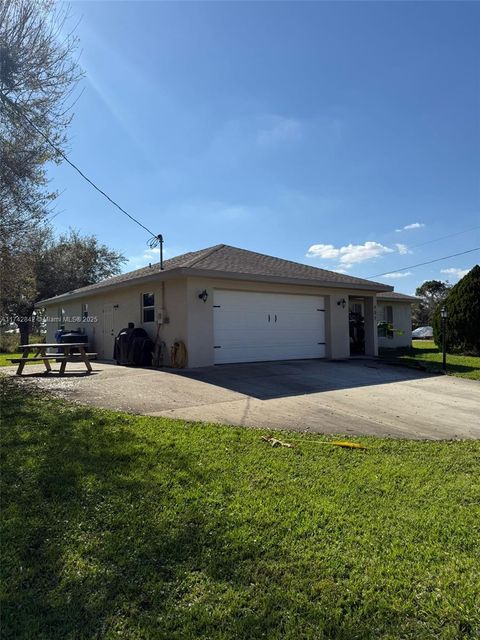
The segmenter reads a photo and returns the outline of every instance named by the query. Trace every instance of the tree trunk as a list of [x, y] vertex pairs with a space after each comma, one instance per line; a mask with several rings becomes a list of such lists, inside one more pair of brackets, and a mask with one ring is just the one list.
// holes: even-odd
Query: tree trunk
[[30, 323], [28, 322], [17, 322], [17, 325], [20, 331], [20, 344], [24, 345], [29, 343]]

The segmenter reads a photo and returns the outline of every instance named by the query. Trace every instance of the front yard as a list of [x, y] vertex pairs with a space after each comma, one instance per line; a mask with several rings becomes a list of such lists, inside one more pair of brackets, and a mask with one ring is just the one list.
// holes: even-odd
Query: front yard
[[[380, 357], [393, 364], [400, 364], [433, 372], [437, 372], [441, 371], [442, 365], [442, 352], [437, 347], [433, 341], [413, 340], [411, 348], [385, 349], [380, 349]], [[471, 379], [480, 380], [480, 357], [456, 355], [447, 353], [447, 374]]]
[[142, 639], [319, 639], [478, 638], [480, 633], [480, 582], [477, 575], [480, 564], [480, 442], [431, 442], [362, 438], [367, 450], [348, 450], [326, 445], [326, 437], [284, 432], [280, 437], [297, 445], [296, 449], [272, 448], [259, 438], [263, 432], [218, 425], [192, 423], [85, 408], [49, 398], [26, 382], [2, 377], [2, 574], [2, 638], [39, 640], [103, 638]]

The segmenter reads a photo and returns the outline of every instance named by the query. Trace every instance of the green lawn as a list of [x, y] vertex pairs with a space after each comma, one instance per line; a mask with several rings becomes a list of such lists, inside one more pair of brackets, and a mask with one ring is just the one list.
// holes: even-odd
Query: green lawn
[[[380, 356], [386, 360], [393, 363], [418, 368], [422, 368], [427, 371], [438, 372], [442, 370], [442, 353], [437, 347], [433, 341], [416, 340], [412, 342], [412, 348], [384, 349], [380, 349]], [[480, 357], [447, 354], [447, 374], [468, 378], [476, 380], [480, 380]]]
[[279, 437], [299, 445], [294, 449], [272, 448], [260, 439], [262, 431], [138, 416], [80, 407], [50, 398], [24, 381], [0, 376], [2, 407], [2, 639], [62, 640], [103, 639], [141, 640], [374, 639], [478, 639], [480, 635], [480, 442], [423, 442], [362, 438], [366, 451], [341, 449], [323, 444], [328, 438], [286, 432]]
[[8, 359], [21, 357], [21, 353], [0, 353], [0, 367], [3, 366], [12, 366], [12, 363]]

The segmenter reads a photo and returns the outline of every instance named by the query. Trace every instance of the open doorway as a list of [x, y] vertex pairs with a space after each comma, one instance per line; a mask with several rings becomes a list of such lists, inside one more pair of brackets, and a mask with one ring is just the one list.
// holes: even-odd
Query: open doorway
[[349, 328], [350, 350], [350, 355], [365, 355], [365, 316], [364, 300], [361, 298], [349, 298]]

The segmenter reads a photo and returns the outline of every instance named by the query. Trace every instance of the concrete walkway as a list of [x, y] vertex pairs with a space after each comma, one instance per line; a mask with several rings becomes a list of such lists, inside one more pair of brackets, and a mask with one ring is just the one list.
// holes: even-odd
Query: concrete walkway
[[[355, 360], [340, 362], [307, 360], [270, 363], [229, 365], [182, 371], [129, 368], [101, 362], [94, 362], [94, 375], [88, 376], [74, 366], [62, 379], [55, 374], [43, 376], [41, 366], [31, 365], [25, 368], [21, 381], [33, 380], [42, 387], [71, 400], [85, 404], [142, 414], [264, 428], [298, 430], [323, 433], [360, 435], [365, 434], [406, 438], [448, 439], [457, 438], [480, 438], [480, 383], [459, 378], [429, 375], [405, 368], [389, 366], [373, 360]], [[7, 367], [2, 372], [14, 374], [15, 368]]]

